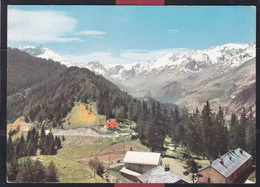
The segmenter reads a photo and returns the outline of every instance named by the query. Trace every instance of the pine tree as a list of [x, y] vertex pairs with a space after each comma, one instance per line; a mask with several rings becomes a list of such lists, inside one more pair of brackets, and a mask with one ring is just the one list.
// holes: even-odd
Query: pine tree
[[62, 147], [61, 141], [59, 137], [57, 139], [57, 145], [56, 143], [57, 149], [61, 149]]
[[52, 160], [47, 168], [46, 175], [46, 180], [44, 181], [49, 182], [58, 182], [57, 171], [57, 170], [53, 161]]
[[198, 163], [193, 160], [195, 159], [187, 159], [186, 164], [186, 166], [184, 166], [185, 170], [184, 174], [188, 175], [190, 173], [192, 174], [191, 179], [192, 177], [193, 184], [195, 179], [195, 174], [198, 172], [199, 168], [198, 164], [196, 164]]
[[46, 134], [45, 133], [44, 126], [42, 126], [40, 136], [39, 148], [42, 150], [43, 150], [44, 153], [44, 145]]
[[225, 121], [222, 109], [220, 106], [217, 114], [216, 117], [214, 124], [214, 129], [215, 133], [214, 144], [215, 152], [214, 157], [216, 158], [219, 154], [221, 155], [227, 152], [228, 150], [228, 133], [227, 129], [225, 125]]
[[32, 182], [44, 182], [46, 176], [45, 169], [41, 162], [38, 160], [37, 159], [34, 163], [33, 172], [34, 170], [33, 176], [34, 174]]
[[209, 156], [213, 156], [215, 151], [213, 147], [212, 146], [214, 142], [213, 141], [214, 134], [212, 120], [213, 114], [212, 116], [210, 105], [208, 101], [207, 101], [203, 108], [201, 118], [202, 133], [203, 145], [202, 145], [205, 149], [205, 153]]
[[18, 174], [18, 170], [19, 168], [18, 162], [15, 158], [14, 156], [13, 159], [9, 162], [11, 163], [7, 163], [7, 172], [6, 170], [7, 176], [7, 181], [12, 182], [14, 182], [16, 179]]
[[6, 160], [7, 162], [11, 162], [11, 160], [12, 160], [14, 156], [14, 150], [15, 152], [14, 147], [14, 145], [12, 139], [11, 135], [10, 137], [9, 135], [6, 148], [7, 152], [7, 153], [6, 157], [7, 156]]
[[18, 174], [17, 175], [16, 182], [34, 182], [34, 175], [33, 164], [30, 158], [26, 158], [28, 159], [25, 159], [23, 163], [19, 166]]
[[246, 148], [246, 131], [247, 119], [248, 121], [246, 114], [245, 108], [243, 108], [241, 113], [240, 118], [238, 129], [238, 146], [243, 149], [245, 150]]
[[230, 149], [234, 149], [238, 147], [239, 147], [238, 144], [238, 131], [239, 125], [238, 120], [236, 114], [233, 113], [231, 116], [231, 119], [229, 129], [229, 147]]
[[255, 153], [256, 149], [256, 129], [255, 131], [256, 125], [256, 121], [254, 115], [254, 113], [250, 107], [246, 129], [246, 148], [248, 149], [246, 149], [253, 157], [254, 158], [255, 158], [256, 152]]

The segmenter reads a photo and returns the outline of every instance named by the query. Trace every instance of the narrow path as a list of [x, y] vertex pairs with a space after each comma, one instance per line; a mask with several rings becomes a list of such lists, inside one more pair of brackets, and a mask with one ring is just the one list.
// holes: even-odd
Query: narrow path
[[116, 136], [115, 134], [101, 134], [90, 128], [79, 128], [75, 129], [70, 129], [66, 130], [60, 129], [53, 129], [52, 132], [54, 136], [85, 136], [101, 138], [112, 138]]

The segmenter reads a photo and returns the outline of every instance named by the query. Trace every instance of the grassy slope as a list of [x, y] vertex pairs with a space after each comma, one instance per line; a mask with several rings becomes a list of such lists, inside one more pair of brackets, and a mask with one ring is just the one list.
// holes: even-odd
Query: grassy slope
[[105, 116], [98, 115], [96, 104], [94, 103], [87, 104], [83, 103], [76, 103], [69, 114], [65, 117], [65, 122], [63, 123], [63, 127], [66, 129], [88, 127], [92, 127], [100, 124], [105, 123]]
[[57, 155], [58, 157], [62, 158], [66, 158], [72, 160], [79, 159], [95, 153], [102, 150], [112, 144], [112, 140], [110, 139], [100, 144], [96, 145], [95, 144], [91, 145], [85, 144], [86, 145], [76, 146], [71, 146], [62, 148]]
[[96, 175], [95, 174], [95, 179], [93, 178], [94, 174], [92, 170], [86, 165], [76, 162], [75, 160], [92, 154], [101, 150], [108, 146], [112, 143], [112, 140], [108, 140], [98, 145], [92, 144], [94, 145], [87, 145], [87, 144], [79, 146], [68, 146], [64, 147], [58, 151], [57, 155], [43, 155], [35, 156], [35, 158], [39, 158], [43, 163], [46, 167], [51, 161], [51, 160], [55, 163], [56, 167], [58, 170], [58, 174], [59, 182], [66, 183], [106, 183], [105, 179], [102, 178]]
[[57, 155], [52, 156], [50, 155], [39, 155], [41, 156], [36, 156], [31, 158], [38, 158], [42, 161], [45, 166], [48, 166], [51, 161], [55, 162], [56, 167], [58, 170], [58, 176], [59, 182], [66, 183], [105, 183], [106, 181], [102, 178], [96, 175], [95, 174], [95, 179], [93, 178], [94, 174], [92, 170], [87, 166], [76, 162], [72, 160], [60, 157]]

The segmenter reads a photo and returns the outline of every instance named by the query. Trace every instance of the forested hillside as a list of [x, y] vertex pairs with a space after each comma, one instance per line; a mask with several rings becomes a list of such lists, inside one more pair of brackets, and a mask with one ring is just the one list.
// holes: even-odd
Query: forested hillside
[[66, 69], [66, 66], [62, 65], [60, 65], [60, 63], [49, 60], [42, 59], [30, 56], [30, 55], [17, 49], [8, 48], [7, 69], [7, 79], [8, 83], [7, 90], [7, 94], [8, 96], [12, 94], [22, 90], [30, 87], [36, 83], [38, 83], [62, 72]]

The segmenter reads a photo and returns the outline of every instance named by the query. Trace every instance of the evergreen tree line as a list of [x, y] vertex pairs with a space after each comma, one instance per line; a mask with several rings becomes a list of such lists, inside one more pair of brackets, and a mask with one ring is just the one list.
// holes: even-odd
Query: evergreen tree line
[[13, 141], [12, 135], [11, 137], [9, 133], [9, 135], [6, 148], [7, 152], [7, 162], [14, 162], [20, 158], [28, 156], [34, 156], [37, 154], [37, 150], [40, 149], [40, 153], [44, 155], [54, 155], [56, 154], [58, 149], [62, 148], [61, 142], [60, 138], [56, 136], [55, 139], [52, 133], [50, 131], [47, 136], [44, 129], [42, 126], [40, 137], [38, 131], [34, 128], [28, 131], [27, 138], [26, 140], [22, 134], [22, 136], [17, 138]]
[[60, 138], [56, 136], [54, 139], [54, 137], [52, 133], [53, 132], [49, 132], [46, 136], [45, 132], [44, 127], [42, 127], [39, 140], [39, 144], [40, 154], [45, 155], [53, 155], [57, 154], [57, 150], [62, 148], [61, 142]]
[[40, 160], [33, 161], [29, 158], [25, 158], [27, 159], [22, 160], [20, 164], [18, 164], [17, 160], [16, 162], [8, 163], [7, 166], [7, 180], [10, 182], [58, 182], [57, 171], [57, 170], [53, 161], [51, 161], [48, 167], [44, 167]]
[[136, 131], [138, 132], [138, 136], [142, 143], [156, 150], [163, 150], [164, 141], [166, 136], [169, 136], [177, 147], [180, 144], [186, 147], [187, 151], [193, 153], [205, 156], [214, 159], [231, 149], [235, 149], [239, 147], [245, 150], [254, 156], [255, 156], [255, 120], [254, 113], [250, 108], [248, 116], [244, 108], [239, 117], [236, 116], [236, 114], [232, 114], [231, 120], [229, 124], [225, 121], [222, 108], [220, 106], [216, 113], [211, 110], [209, 102], [205, 104], [201, 112], [197, 109], [194, 113], [189, 113], [186, 107], [180, 107], [176, 106], [170, 113], [158, 103], [154, 103], [151, 108], [147, 108], [147, 103], [143, 102], [141, 106], [137, 120], [138, 125]]

